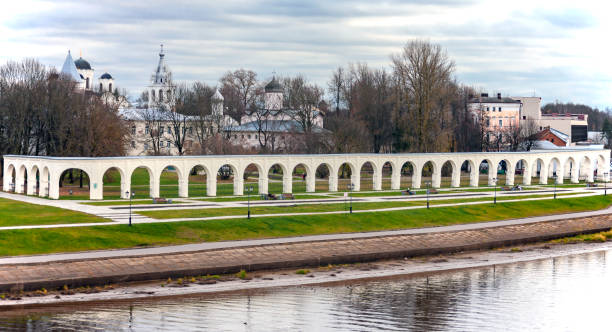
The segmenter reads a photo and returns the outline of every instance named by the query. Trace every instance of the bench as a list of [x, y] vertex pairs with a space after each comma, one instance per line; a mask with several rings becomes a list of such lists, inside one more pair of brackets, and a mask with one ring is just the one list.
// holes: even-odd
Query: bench
[[275, 195], [270, 193], [266, 194], [262, 194], [261, 196], [263, 200], [276, 200], [279, 198]]
[[439, 193], [438, 190], [434, 189], [435, 188], [430, 188], [429, 190], [428, 188], [429, 194], [437, 194]]
[[504, 186], [499, 189], [502, 191], [510, 191], [514, 190], [514, 189], [508, 186]]
[[408, 189], [409, 190], [401, 191], [401, 195], [413, 195], [417, 194], [415, 192]]
[[161, 198], [153, 198], [152, 200], [153, 204], [171, 204], [173, 200], [164, 198], [159, 197]]
[[586, 183], [586, 187], [588, 188], [592, 187], [596, 187], [599, 185], [596, 183]]
[[294, 198], [293, 194], [289, 193], [284, 193], [281, 195], [281, 199], [284, 200], [294, 200]]

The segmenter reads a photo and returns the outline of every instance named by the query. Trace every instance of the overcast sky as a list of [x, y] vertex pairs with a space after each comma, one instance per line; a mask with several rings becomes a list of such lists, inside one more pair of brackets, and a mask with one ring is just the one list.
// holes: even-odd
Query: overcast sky
[[146, 86], [157, 63], [160, 42], [165, 45], [166, 58], [176, 80], [189, 82], [199, 80], [214, 85], [225, 71], [241, 68], [254, 69], [262, 80], [270, 78], [274, 70], [281, 75], [303, 74], [314, 82], [325, 85], [335, 67], [352, 62], [367, 62], [370, 66], [390, 68], [389, 55], [399, 51], [408, 40], [419, 38], [441, 44], [456, 63], [456, 79], [491, 93], [500, 92], [505, 95], [539, 95], [546, 101], [572, 101], [599, 107], [612, 107], [612, 6], [606, 1], [533, 1], [423, 0], [386, 2], [329, 0], [305, 1], [246, 0], [202, 1], [151, 0], [143, 1], [55, 1], [1, 0], [0, 17], [0, 63], [30, 57], [38, 58], [43, 64], [60, 68], [68, 50], [78, 59], [79, 51], [95, 70], [96, 78], [107, 71], [115, 77], [116, 84], [135, 96]]

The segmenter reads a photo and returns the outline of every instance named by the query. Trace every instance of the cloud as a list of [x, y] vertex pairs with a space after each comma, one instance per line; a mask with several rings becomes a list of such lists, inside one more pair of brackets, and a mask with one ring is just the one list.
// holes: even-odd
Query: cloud
[[606, 20], [600, 20], [601, 7], [595, 12], [576, 9], [572, 3], [517, 1], [512, 8], [505, 8], [497, 1], [418, 0], [414, 1], [339, 1], [241, 0], [218, 2], [152, 0], [144, 2], [133, 2], [105, 0], [93, 2], [67, 0], [29, 4], [14, 8], [13, 14], [0, 20], [0, 49], [6, 50], [0, 57], [0, 61], [15, 60], [25, 57], [36, 57], [46, 64], [60, 67], [68, 48], [76, 55], [80, 49], [96, 71], [96, 77], [107, 71], [116, 78], [118, 86], [126, 88], [135, 97], [145, 87], [156, 64], [159, 44], [164, 42], [167, 62], [174, 72], [175, 79], [189, 81], [201, 80], [213, 85], [225, 71], [240, 68], [257, 70], [261, 79], [269, 78], [273, 69], [284, 76], [301, 73], [323, 86], [335, 67], [351, 62], [366, 62], [375, 67], [390, 67], [389, 54], [399, 51], [409, 39], [420, 38], [441, 44], [457, 64], [457, 77], [467, 84], [480, 86], [489, 91], [503, 90], [515, 95], [527, 86], [541, 94], [544, 100], [582, 100], [593, 105], [612, 105], [612, 71], [601, 66], [607, 60], [596, 54], [606, 54], [600, 43], [583, 36], [596, 35]]

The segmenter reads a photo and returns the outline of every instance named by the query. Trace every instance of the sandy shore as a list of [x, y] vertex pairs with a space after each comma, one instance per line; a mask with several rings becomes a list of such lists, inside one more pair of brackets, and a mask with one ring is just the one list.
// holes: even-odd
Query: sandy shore
[[602, 243], [554, 244], [543, 243], [483, 251], [475, 251], [433, 256], [425, 256], [399, 260], [390, 260], [367, 263], [321, 267], [302, 271], [306, 274], [298, 274], [296, 269], [287, 270], [261, 271], [249, 273], [244, 280], [233, 276], [223, 276], [219, 279], [211, 278], [202, 281], [190, 282], [191, 276], [180, 284], [175, 281], [161, 280], [143, 283], [118, 284], [104, 289], [82, 292], [77, 290], [71, 295], [66, 295], [56, 291], [50, 292], [43, 296], [30, 292], [8, 299], [0, 300], [1, 315], [28, 308], [45, 307], [61, 304], [106, 301], [127, 301], [136, 299], [183, 296], [197, 294], [229, 292], [254, 289], [349, 282], [352, 281], [385, 278], [419, 276], [463, 269], [489, 267], [497, 265], [550, 258], [612, 249], [612, 241]]

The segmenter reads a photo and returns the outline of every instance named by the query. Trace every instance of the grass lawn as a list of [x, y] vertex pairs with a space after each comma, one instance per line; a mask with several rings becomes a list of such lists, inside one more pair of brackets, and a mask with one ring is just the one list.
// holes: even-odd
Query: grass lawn
[[[172, 210], [140, 211], [137, 213], [156, 219], [197, 218], [211, 217], [216, 216], [235, 216], [246, 215], [248, 210], [247, 207], [234, 207], [230, 208], [216, 208], [194, 209]], [[271, 214], [294, 213], [321, 212], [342, 211], [348, 209], [348, 202], [345, 203], [285, 205], [281, 206], [251, 206], [251, 214]], [[425, 206], [427, 201], [422, 200], [418, 201], [361, 202], [352, 202], [353, 210], [365, 210], [415, 206]], [[455, 203], [480, 202], [492, 201], [492, 197], [483, 197], [479, 198], [467, 198], [434, 200], [430, 201], [430, 205], [450, 204]], [[517, 195], [515, 196], [506, 196], [498, 197], [496, 201], [505, 201], [532, 198], [542, 198], [553, 197], [553, 195]], [[575, 195], [575, 193], [568, 193], [565, 195]]]
[[0, 255], [5, 256], [119, 248], [192, 243], [197, 242], [235, 240], [321, 234], [373, 231], [438, 226], [468, 223], [602, 209], [610, 205], [612, 196], [594, 196], [568, 199], [501, 203], [496, 205], [490, 204], [381, 212], [331, 215], [273, 217], [262, 218], [200, 221], [169, 223], [135, 224], [132, 228], [126, 225], [81, 227], [75, 228], [18, 230], [0, 231]]
[[[6, 199], [0, 198], [0, 226], [34, 225], [55, 224], [81, 223], [102, 222], [110, 221], [109, 220], [99, 217], [75, 211], [42, 205], [32, 204]], [[1, 247], [5, 244], [0, 244]]]
[[[247, 201], [249, 198], [246, 196], [239, 196], [237, 197], [216, 197], [197, 199], [195, 199], [199, 201], [216, 202], [220, 202], [243, 201]], [[316, 195], [294, 194], [295, 199], [320, 199], [339, 198], [337, 197], [333, 197], [326, 195]], [[260, 201], [262, 200], [259, 194], [251, 195], [250, 198], [251, 201]]]
[[[83, 202], [80, 204], [95, 206], [125, 206], [130, 205], [130, 201], [129, 200], [126, 200], [122, 201], [103, 201], [87, 202]], [[132, 205], [153, 204], [151, 199], [138, 199], [136, 200], [132, 200]], [[186, 202], [175, 200], [173, 199], [171, 204], [182, 204]], [[163, 204], [167, 204], [169, 203], [165, 203]]]

